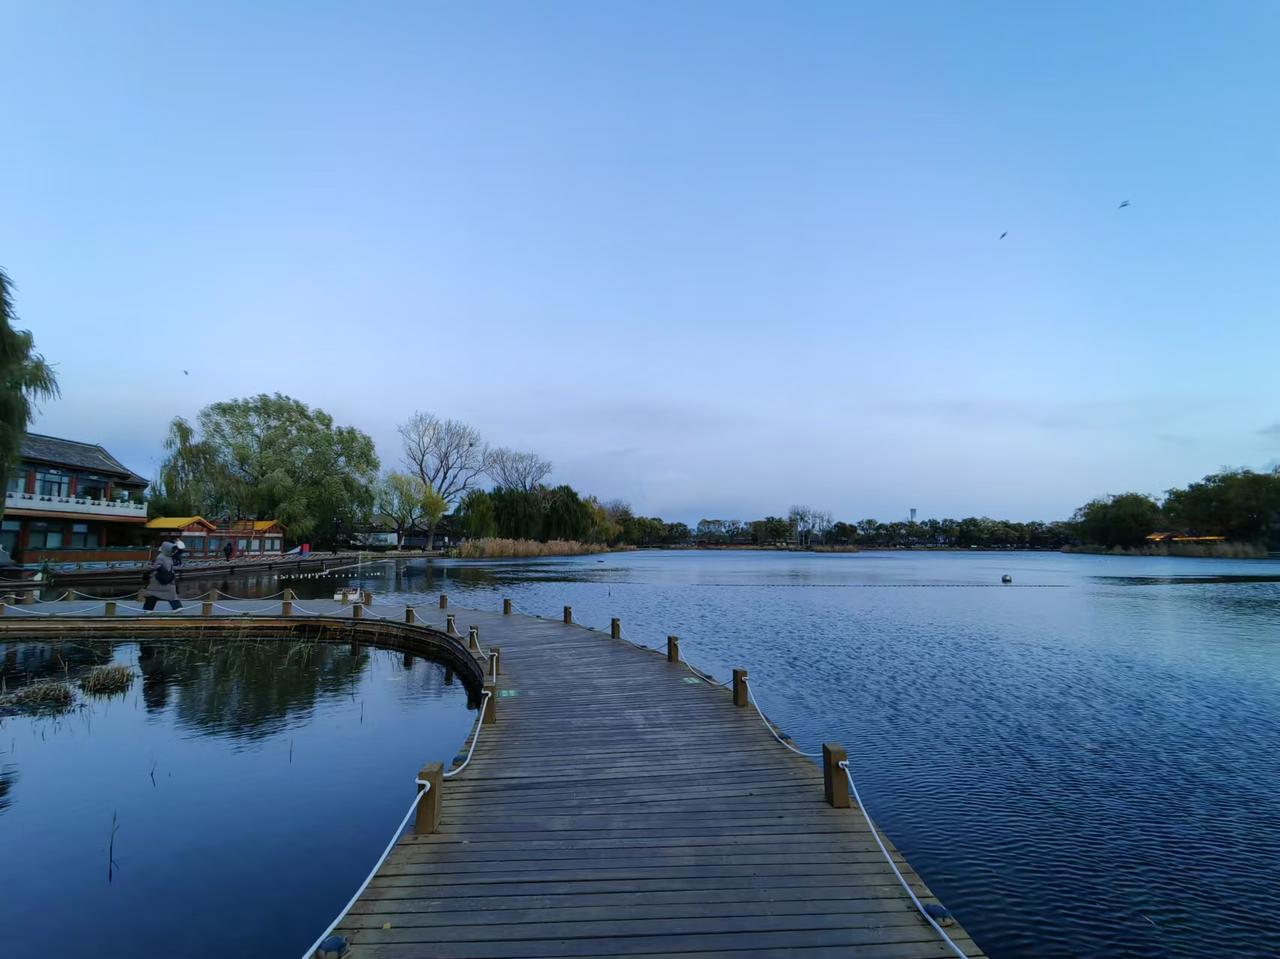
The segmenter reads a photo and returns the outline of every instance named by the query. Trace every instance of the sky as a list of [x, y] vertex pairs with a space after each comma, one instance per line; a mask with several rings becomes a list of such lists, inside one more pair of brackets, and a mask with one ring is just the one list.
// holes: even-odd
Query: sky
[[386, 467], [401, 465], [396, 426], [417, 409], [471, 422], [492, 443], [539, 451], [556, 464], [552, 479], [667, 519], [756, 518], [802, 502], [845, 519], [988, 515], [1022, 520], [1063, 518], [1088, 498], [1131, 490], [1156, 494], [1226, 466], [1267, 467], [1280, 460], [1280, 57], [1280, 6], [1270, 2], [1098, 3], [614, 2], [93, 4], [0, 0], [0, 264], [13, 278], [18, 315], [60, 375], [62, 399], [44, 405], [33, 430], [101, 443], [135, 471], [154, 476], [168, 421], [223, 399], [279, 390], [372, 435]]

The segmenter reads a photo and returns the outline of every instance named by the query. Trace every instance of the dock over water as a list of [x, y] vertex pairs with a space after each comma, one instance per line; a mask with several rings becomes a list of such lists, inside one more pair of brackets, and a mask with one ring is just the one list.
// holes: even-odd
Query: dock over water
[[[418, 778], [429, 785], [407, 818], [413, 820], [336, 926], [353, 959], [496, 959], [502, 957], [808, 957], [903, 959], [984, 955], [959, 924], [939, 915], [948, 942], [905, 892], [848, 789], [839, 748], [829, 744], [816, 762], [783, 746], [752, 705], [745, 671], [726, 687], [683, 663], [677, 640], [665, 652], [638, 647], [622, 639], [616, 620], [611, 634], [563, 621], [435, 604], [405, 608], [365, 596], [355, 605], [332, 600], [218, 600], [213, 610], [195, 600], [179, 614], [152, 614], [143, 627], [134, 603], [120, 602], [108, 617], [104, 602], [65, 602], [3, 608], [0, 633], [126, 635], [209, 626], [313, 630], [327, 623], [332, 635], [415, 652], [445, 653], [468, 684], [485, 692], [479, 721], [451, 768], [425, 766]], [[899, 872], [923, 907], [938, 907], [926, 885], [884, 837]], [[406, 804], [417, 786], [406, 775]]]

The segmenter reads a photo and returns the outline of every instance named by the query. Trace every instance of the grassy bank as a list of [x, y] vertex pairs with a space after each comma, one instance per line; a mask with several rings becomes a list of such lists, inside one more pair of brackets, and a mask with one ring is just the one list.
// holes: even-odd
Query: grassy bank
[[607, 552], [611, 549], [604, 544], [557, 540], [542, 542], [531, 540], [515, 539], [486, 538], [463, 542], [450, 555], [463, 559], [518, 558], [583, 555]]
[[1269, 556], [1265, 547], [1259, 544], [1236, 542], [1216, 543], [1181, 543], [1152, 545], [1131, 548], [1127, 547], [1108, 547], [1092, 545], [1063, 547], [1062, 552], [1101, 555], [1134, 556], [1167, 556], [1197, 558], [1261, 559]]

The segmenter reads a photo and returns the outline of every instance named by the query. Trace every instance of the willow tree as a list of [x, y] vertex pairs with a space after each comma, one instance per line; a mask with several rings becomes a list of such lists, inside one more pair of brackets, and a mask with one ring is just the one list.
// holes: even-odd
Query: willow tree
[[209, 513], [218, 518], [277, 519], [286, 525], [293, 540], [336, 541], [339, 531], [366, 520], [372, 508], [379, 461], [371, 438], [356, 428], [335, 426], [329, 413], [280, 394], [262, 395], [212, 404], [200, 411], [195, 428], [180, 418], [171, 424], [166, 457], [159, 474], [166, 494], [176, 503], [190, 504], [194, 512]]
[[[33, 417], [36, 402], [55, 398], [60, 394], [53, 368], [34, 349], [34, 341], [30, 331], [14, 329], [17, 318], [13, 308], [9, 277], [0, 268], [0, 376], [4, 387], [0, 394], [0, 477], [7, 479], [18, 462], [22, 438]], [[0, 503], [0, 515], [4, 505]]]

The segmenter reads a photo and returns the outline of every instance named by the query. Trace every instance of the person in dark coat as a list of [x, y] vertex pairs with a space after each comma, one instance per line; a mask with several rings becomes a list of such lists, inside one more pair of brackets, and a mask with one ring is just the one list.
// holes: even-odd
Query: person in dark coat
[[183, 547], [182, 542], [163, 542], [159, 549], [159, 554], [152, 568], [148, 584], [144, 591], [144, 610], [148, 612], [154, 611], [157, 601], [162, 600], [168, 601], [172, 610], [183, 608], [177, 594], [177, 579], [175, 568], [179, 563], [178, 555]]
[[232, 543], [228, 540], [225, 544], [222, 550], [224, 557], [227, 562], [230, 562], [233, 556], [234, 550]]

